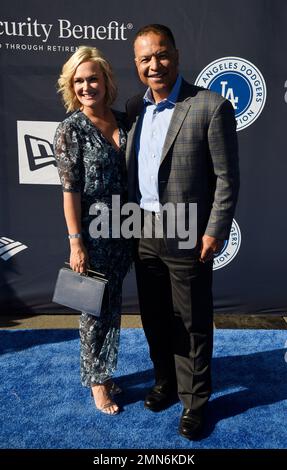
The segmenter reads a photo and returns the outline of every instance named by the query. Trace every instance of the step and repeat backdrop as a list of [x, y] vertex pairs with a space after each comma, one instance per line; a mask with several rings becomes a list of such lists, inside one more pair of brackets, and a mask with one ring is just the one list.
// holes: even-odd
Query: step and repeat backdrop
[[[148, 0], [144, 2], [107, 0], [55, 1], [50, 2], [5, 0], [1, 3], [0, 20], [0, 138], [0, 305], [2, 314], [25, 313], [61, 313], [69, 310], [52, 303], [51, 299], [58, 271], [69, 255], [66, 229], [63, 216], [62, 197], [52, 146], [54, 133], [58, 123], [67, 116], [56, 89], [56, 82], [63, 64], [79, 45], [92, 45], [102, 50], [112, 63], [119, 87], [119, 95], [115, 107], [123, 111], [127, 99], [142, 90], [134, 65], [133, 54], [133, 38], [138, 28], [149, 23], [164, 23], [173, 30], [180, 56], [180, 71], [186, 80], [218, 92], [231, 101], [236, 113], [240, 153], [241, 188], [239, 200], [229, 239], [221, 252], [214, 260], [214, 291], [216, 312], [229, 313], [270, 313], [287, 311], [286, 273], [287, 257], [286, 241], [287, 225], [287, 159], [286, 146], [287, 124], [287, 3], [283, 0], [244, 0], [238, 1], [218, 0]], [[138, 307], [134, 271], [130, 271], [124, 283], [123, 312], [138, 312]]]

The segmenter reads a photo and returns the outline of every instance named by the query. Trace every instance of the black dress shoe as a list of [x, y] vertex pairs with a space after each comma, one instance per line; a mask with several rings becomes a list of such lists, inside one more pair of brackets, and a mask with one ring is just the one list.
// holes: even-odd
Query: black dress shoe
[[184, 437], [190, 440], [195, 440], [199, 438], [201, 433], [203, 429], [204, 418], [202, 409], [198, 410], [184, 409], [182, 415], [180, 419], [179, 430], [179, 434]]
[[156, 384], [149, 392], [145, 398], [144, 407], [152, 411], [158, 412], [166, 408], [170, 405], [178, 400], [177, 392], [175, 387], [171, 387], [166, 384]]

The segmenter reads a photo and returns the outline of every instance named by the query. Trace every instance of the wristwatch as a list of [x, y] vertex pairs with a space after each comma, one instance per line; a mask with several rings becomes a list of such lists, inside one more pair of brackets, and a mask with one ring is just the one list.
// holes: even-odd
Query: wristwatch
[[70, 239], [80, 238], [82, 237], [81, 233], [77, 233], [75, 234], [69, 234], [68, 237]]

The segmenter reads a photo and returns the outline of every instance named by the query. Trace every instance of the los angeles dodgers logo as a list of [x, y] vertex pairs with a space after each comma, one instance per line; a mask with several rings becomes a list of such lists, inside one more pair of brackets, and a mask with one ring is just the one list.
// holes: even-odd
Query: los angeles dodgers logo
[[225, 57], [216, 60], [208, 65], [197, 77], [195, 84], [207, 88], [220, 94], [231, 102], [234, 108], [237, 122], [237, 131], [241, 130], [249, 126], [258, 118], [264, 107], [267, 93], [266, 86], [263, 76], [256, 66], [250, 62], [244, 59], [236, 57]]

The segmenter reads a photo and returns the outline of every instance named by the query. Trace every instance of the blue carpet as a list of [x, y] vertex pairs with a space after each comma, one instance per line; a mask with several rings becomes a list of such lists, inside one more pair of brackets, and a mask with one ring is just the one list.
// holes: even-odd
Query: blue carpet
[[202, 441], [190, 442], [176, 434], [181, 408], [179, 403], [160, 413], [156, 414], [144, 409], [142, 400], [152, 381], [152, 370], [143, 333], [140, 329], [122, 330], [118, 374], [118, 383], [126, 390], [119, 400], [124, 412], [117, 416], [105, 416], [94, 409], [88, 390], [82, 387], [79, 380], [79, 340], [77, 330], [0, 330], [0, 341], [2, 353], [0, 360], [0, 381], [1, 385], [0, 400], [0, 448], [53, 449], [105, 449], [109, 448], [124, 449], [130, 448], [147, 449], [151, 448], [172, 449], [194, 448], [201, 449], [240, 449], [287, 448], [286, 410], [287, 394], [286, 331], [270, 330], [216, 330], [213, 366], [214, 392], [209, 404], [208, 425]]

